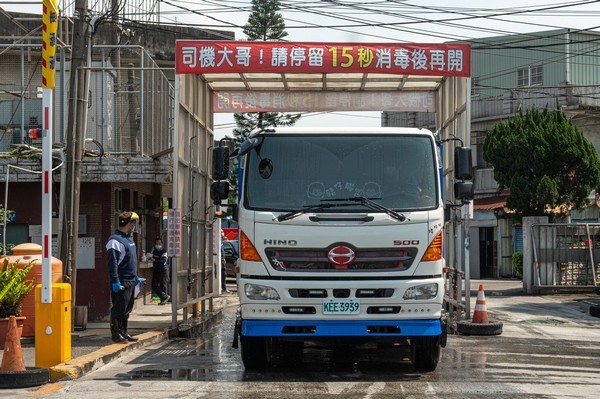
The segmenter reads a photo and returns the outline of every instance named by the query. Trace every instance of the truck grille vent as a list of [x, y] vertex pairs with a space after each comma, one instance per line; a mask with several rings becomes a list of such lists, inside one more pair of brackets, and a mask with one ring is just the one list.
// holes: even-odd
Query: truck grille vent
[[336, 298], [349, 298], [350, 296], [350, 289], [333, 289], [333, 297]]
[[367, 308], [367, 314], [396, 314], [400, 312], [401, 308], [400, 306], [371, 306]]
[[284, 326], [282, 329], [282, 334], [315, 334], [316, 332], [316, 326], [309, 325], [307, 326]]
[[327, 296], [327, 291], [324, 289], [289, 289], [289, 293], [291, 297], [298, 298], [326, 298]]
[[394, 289], [360, 289], [356, 290], [356, 297], [359, 298], [388, 298], [392, 296], [394, 292]]
[[[351, 297], [360, 298], [389, 298], [393, 296], [395, 290], [391, 288], [365, 288], [354, 290], [344, 289], [332, 289], [332, 296], [336, 298], [347, 298]], [[296, 288], [287, 290], [292, 298], [326, 298], [329, 296], [327, 289], [315, 288], [308, 289]]]
[[390, 326], [386, 325], [382, 326], [375, 325], [373, 326], [367, 326], [367, 333], [372, 334], [397, 334], [401, 332], [401, 330], [399, 326]]
[[283, 305], [282, 310], [284, 314], [316, 314], [316, 310], [315, 307], [309, 306], [284, 306]]
[[266, 248], [265, 251], [271, 265], [275, 270], [282, 271], [313, 271], [317, 270], [330, 272], [359, 271], [404, 271], [410, 268], [414, 261], [418, 251], [416, 247], [403, 247], [405, 248], [381, 249], [357, 249], [355, 258], [352, 262], [342, 267], [333, 263], [327, 257], [328, 249], [272, 248]]

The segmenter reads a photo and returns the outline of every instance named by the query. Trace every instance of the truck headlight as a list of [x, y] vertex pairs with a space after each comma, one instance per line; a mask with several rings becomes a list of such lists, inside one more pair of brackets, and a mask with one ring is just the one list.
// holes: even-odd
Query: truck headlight
[[414, 286], [407, 289], [403, 296], [403, 300], [424, 300], [431, 299], [436, 297], [438, 292], [438, 283], [430, 283], [426, 284]]
[[250, 299], [257, 300], [279, 300], [280, 296], [274, 288], [266, 286], [254, 284], [245, 284], [244, 289], [246, 297]]

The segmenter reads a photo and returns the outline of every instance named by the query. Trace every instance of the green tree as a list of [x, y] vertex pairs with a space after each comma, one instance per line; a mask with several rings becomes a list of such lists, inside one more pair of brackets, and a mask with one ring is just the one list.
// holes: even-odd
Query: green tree
[[[247, 22], [244, 27], [243, 32], [249, 41], [281, 41], [288, 35], [285, 28], [285, 22], [280, 12], [279, 14], [280, 4], [279, 0], [252, 0], [252, 10]], [[293, 126], [300, 119], [300, 114], [289, 114], [270, 112], [260, 112], [258, 113], [240, 113], [234, 114], [234, 118], [236, 126], [233, 131], [236, 141], [240, 142], [242, 133], [247, 133], [257, 128], [273, 126]]]
[[[252, 0], [252, 10], [247, 22], [244, 27], [243, 32], [249, 41], [281, 41], [288, 35], [286, 31], [284, 19], [279, 11], [280, 7], [280, 0]], [[273, 112], [260, 112], [256, 113], [237, 113], [233, 115], [236, 126], [233, 130], [234, 140], [237, 147], [243, 139], [243, 135], [249, 133], [257, 128], [261, 128], [281, 126], [293, 126], [300, 118], [300, 114], [289, 114]], [[229, 178], [230, 188], [229, 202], [233, 203], [237, 202], [237, 183], [238, 177], [237, 173], [238, 167], [237, 162], [233, 168]], [[227, 214], [229, 215], [230, 209]]]
[[256, 41], [271, 41], [269, 40], [280, 41], [288, 36], [285, 27], [285, 23], [283, 17], [279, 12], [280, 6], [279, 0], [252, 0], [252, 10], [247, 22], [242, 32], [247, 36], [247, 40]]
[[498, 123], [487, 133], [483, 147], [483, 158], [494, 167], [494, 175], [500, 189], [509, 188], [510, 194], [507, 200], [507, 206], [521, 215], [540, 216], [558, 208], [565, 214], [573, 208], [579, 208], [587, 204], [587, 198], [591, 190], [600, 188], [600, 160], [596, 150], [561, 109], [540, 111], [534, 108], [525, 113], [521, 112], [512, 119]]

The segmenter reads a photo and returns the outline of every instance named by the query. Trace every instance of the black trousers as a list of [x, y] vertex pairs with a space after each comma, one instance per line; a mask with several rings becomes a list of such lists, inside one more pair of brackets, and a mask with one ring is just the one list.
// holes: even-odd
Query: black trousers
[[126, 317], [130, 314], [133, 308], [134, 304], [134, 288], [138, 281], [121, 281], [121, 285], [126, 288], [116, 293], [111, 290], [111, 297], [112, 305], [110, 313], [111, 319]]
[[168, 268], [159, 267], [161, 268], [153, 267], [152, 288], [153, 292], [162, 300], [168, 296], [167, 286], [168, 282]]

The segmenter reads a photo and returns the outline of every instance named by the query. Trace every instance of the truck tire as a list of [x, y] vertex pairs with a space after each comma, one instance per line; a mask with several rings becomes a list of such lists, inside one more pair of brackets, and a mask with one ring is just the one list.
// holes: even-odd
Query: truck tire
[[278, 349], [278, 353], [283, 361], [289, 364], [298, 364], [302, 363], [303, 358], [304, 344], [303, 342], [290, 342], [280, 341]]
[[590, 315], [596, 317], [600, 317], [600, 306], [591, 305], [589, 309], [589, 311]]
[[429, 337], [415, 337], [411, 338], [410, 343], [411, 362], [416, 371], [422, 371], [427, 372], [435, 370], [439, 362], [441, 351], [440, 336], [433, 336]]
[[473, 323], [467, 320], [460, 320], [457, 324], [457, 330], [460, 334], [469, 335], [480, 335], [484, 336], [495, 335], [499, 335], [502, 333], [503, 323], [496, 321], [490, 321], [486, 324], [477, 323]]
[[241, 346], [241, 354], [244, 367], [249, 370], [260, 370], [265, 369], [268, 363], [267, 342], [268, 337], [248, 337], [240, 336]]

